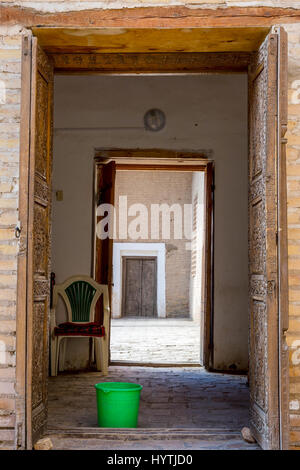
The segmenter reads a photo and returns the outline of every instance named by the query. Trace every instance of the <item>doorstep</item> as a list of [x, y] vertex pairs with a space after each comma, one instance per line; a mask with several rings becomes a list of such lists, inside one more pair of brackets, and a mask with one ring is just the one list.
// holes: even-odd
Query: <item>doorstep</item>
[[256, 444], [249, 444], [244, 441], [241, 436], [240, 430], [219, 428], [203, 428], [199, 429], [191, 428], [153, 428], [149, 429], [137, 428], [91, 428], [83, 427], [81, 428], [53, 428], [48, 430], [47, 435], [52, 441], [55, 449], [124, 450], [158, 450], [169, 449], [186, 450], [190, 449], [197, 450], [207, 449], [234, 450], [257, 450], [261, 448]]

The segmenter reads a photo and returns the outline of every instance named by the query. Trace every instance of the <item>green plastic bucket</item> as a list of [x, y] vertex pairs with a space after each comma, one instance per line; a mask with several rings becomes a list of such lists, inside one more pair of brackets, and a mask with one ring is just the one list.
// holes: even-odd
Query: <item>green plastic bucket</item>
[[107, 382], [95, 384], [97, 401], [98, 421], [98, 427], [124, 428], [133, 428], [137, 427], [138, 416], [140, 396], [141, 391], [143, 387], [139, 384], [116, 382]]

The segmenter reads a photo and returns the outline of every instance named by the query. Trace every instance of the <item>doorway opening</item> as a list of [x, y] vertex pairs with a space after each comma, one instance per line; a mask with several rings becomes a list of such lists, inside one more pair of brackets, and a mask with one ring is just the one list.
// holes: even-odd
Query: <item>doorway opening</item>
[[[217, 282], [220, 291], [215, 296], [218, 307], [216, 323], [224, 321], [223, 333], [213, 339], [222, 359], [219, 371], [245, 372], [248, 358], [247, 343], [248, 320], [247, 297], [247, 74], [229, 75], [108, 77], [58, 76], [55, 81], [55, 90], [54, 189], [64, 193], [64, 201], [53, 201], [53, 268], [58, 284], [74, 271], [76, 263], [88, 261], [80, 252], [85, 244], [90, 248], [91, 235], [85, 232], [87, 223], [82, 224], [82, 230], [73, 235], [73, 248], [66, 237], [56, 235], [56, 229], [62, 231], [88, 215], [91, 227], [91, 196], [94, 185], [94, 252], [90, 257], [95, 280], [111, 287], [110, 373], [106, 381], [117, 376], [124, 379], [140, 381], [144, 386], [139, 427], [144, 428], [189, 426], [199, 430], [206, 425], [202, 408], [211, 409], [223, 395], [224, 417], [222, 429], [237, 429], [242, 423], [246, 424], [248, 392], [245, 375], [233, 376], [232, 380], [242, 397], [231, 419], [232, 403], [226, 399], [224, 380], [231, 384], [229, 377], [207, 374], [203, 368], [205, 359], [207, 367], [212, 365], [210, 326], [212, 322], [212, 242], [213, 196], [215, 192], [216, 221], [218, 229], [215, 248], [220, 276]], [[51, 379], [50, 410], [51, 422], [58, 421], [54, 406], [59, 407], [55, 385], [61, 390], [60, 380], [65, 384], [69, 374], [87, 365], [89, 360], [89, 345], [87, 339], [71, 340], [66, 351], [65, 372]], [[159, 104], [166, 114], [166, 128], [154, 134], [143, 127], [143, 117], [152, 100]], [[201, 378], [207, 387], [214, 378], [218, 395], [209, 402], [199, 399], [194, 419], [190, 419], [191, 393], [205, 398], [205, 388], [191, 392]], [[115, 210], [113, 227], [104, 226], [114, 237], [99, 237], [98, 229], [107, 216], [107, 211], [99, 212], [102, 204], [112, 204]], [[151, 260], [152, 292], [148, 297], [140, 292], [143, 288], [143, 264]], [[170, 403], [166, 416], [151, 420], [155, 406]], [[226, 297], [220, 298], [228, 281], [237, 292], [225, 308]], [[147, 300], [146, 307], [152, 309], [152, 318], [137, 318], [136, 310], [143, 307], [142, 300]], [[163, 226], [163, 214], [159, 211], [159, 226], [154, 218], [162, 203], [167, 210], [167, 227]], [[95, 426], [91, 410], [86, 415], [90, 418], [79, 417], [82, 427]], [[129, 149], [124, 146], [125, 139], [136, 142], [149, 148]], [[81, 186], [82, 177], [89, 164], [89, 185]], [[174, 419], [173, 407], [181, 408], [182, 419]], [[95, 379], [95, 371], [90, 377], [83, 372], [83, 384]], [[164, 375], [169, 379], [165, 389], [158, 384]], [[226, 352], [225, 327], [231, 340]], [[133, 130], [123, 129], [129, 120], [135, 125]], [[213, 186], [213, 165], [216, 169], [216, 193]], [[185, 385], [188, 399], [179, 402]], [[156, 385], [157, 397], [153, 387], [146, 387], [152, 380]], [[118, 95], [112, 100], [112, 89], [118, 89]], [[231, 161], [232, 170], [226, 174], [225, 168]], [[107, 143], [113, 140], [115, 148], [109, 149]], [[233, 108], [232, 103], [238, 92], [239, 98]], [[94, 162], [92, 153], [87, 151], [96, 147]], [[122, 97], [122, 113], [117, 104]], [[91, 272], [90, 264], [82, 274]], [[157, 372], [150, 366], [161, 366]], [[171, 101], [175, 109], [168, 111]], [[82, 115], [75, 114], [78, 106]], [[130, 317], [121, 317], [129, 311]], [[79, 211], [80, 203], [85, 213]], [[63, 259], [58, 252], [66, 254]]]
[[[158, 166], [156, 170], [116, 171], [116, 201], [126, 197], [129, 214], [133, 215], [128, 221], [136, 219], [138, 224], [137, 231], [131, 224], [126, 240], [114, 239], [113, 248], [112, 329], [111, 327], [111, 362], [123, 362], [151, 364], [200, 364], [200, 322], [203, 317], [202, 286], [202, 261], [204, 242], [204, 172], [202, 176], [202, 192], [198, 197], [197, 172], [185, 171], [160, 171]], [[192, 219], [194, 215], [194, 238], [192, 243]], [[197, 281], [199, 289], [192, 289]], [[122, 218], [120, 203], [118, 212]], [[191, 199], [194, 190], [194, 205]], [[177, 337], [182, 337], [179, 345]], [[196, 225], [198, 220], [198, 234]]]
[[[153, 159], [153, 150], [128, 150], [107, 150], [101, 159], [101, 150], [97, 151], [95, 174], [96, 201], [108, 183], [102, 177], [109, 154], [113, 162], [117, 162], [115, 176], [113, 183], [115, 207], [114, 212], [114, 235], [108, 269], [103, 269], [101, 255], [103, 242], [95, 241], [95, 278], [105, 272], [112, 273], [106, 282], [111, 283], [111, 364], [191, 365], [203, 363], [204, 337], [203, 333], [206, 317], [211, 317], [211, 312], [205, 312], [205, 290], [210, 291], [212, 279], [205, 279], [205, 263], [209, 263], [212, 256], [212, 244], [210, 238], [205, 239], [205, 224], [211, 224], [212, 211], [205, 215], [210, 209], [210, 193], [206, 203], [205, 190], [207, 175], [206, 166], [210, 168], [211, 164], [203, 160], [203, 154], [183, 155], [179, 164], [175, 151], [156, 150], [156, 163]], [[129, 163], [120, 162], [126, 152], [131, 155]], [[144, 154], [144, 163], [136, 163], [138, 154]], [[94, 226], [100, 227], [101, 218], [96, 216]], [[206, 244], [209, 245], [210, 254], [205, 261]], [[193, 165], [185, 163], [192, 157]], [[168, 162], [162, 166], [163, 160]]]
[[[53, 203], [53, 229], [52, 256], [59, 283], [71, 274], [89, 272], [100, 282], [108, 284], [110, 291], [113, 265], [110, 261], [113, 245], [108, 239], [98, 251], [92, 229], [94, 210], [91, 194], [93, 187], [93, 156], [95, 148], [114, 148], [116, 140], [111, 132], [111, 114], [105, 115], [105, 125], [94, 124], [106, 101], [116, 99], [118, 110], [116, 124], [122, 142], [117, 146], [126, 150], [133, 147], [153, 149], [165, 148], [166, 160], [171, 147], [180, 164], [191, 150], [208, 149], [213, 152], [205, 155], [205, 170], [212, 161], [216, 168], [215, 216], [205, 233], [206, 237], [215, 235], [214, 258], [209, 250], [206, 255], [205, 279], [214, 281], [205, 284], [205, 327], [203, 333], [204, 354], [203, 363], [209, 369], [240, 371], [244, 360], [250, 363], [250, 393], [245, 393], [252, 431], [262, 447], [275, 448], [279, 446], [279, 433], [274, 433], [274, 420], [284, 427], [286, 423], [278, 388], [279, 342], [284, 341], [276, 315], [279, 296], [275, 279], [271, 278], [278, 270], [280, 262], [276, 248], [279, 233], [273, 223], [282, 214], [275, 211], [276, 191], [283, 193], [285, 188], [278, 185], [274, 163], [274, 139], [265, 139], [264, 134], [275, 136], [282, 123], [274, 127], [281, 101], [274, 99], [279, 88], [278, 56], [284, 64], [284, 33], [260, 31], [255, 43], [243, 53], [243, 47], [221, 55], [195, 52], [195, 61], [183, 53], [182, 61], [169, 57], [172, 63], [167, 76], [118, 76], [118, 68], [134, 73], [153, 72], [153, 64], [160, 64], [160, 74], [164, 74], [164, 64], [170, 62], [153, 56], [146, 64], [131, 56], [121, 61], [116, 56], [109, 72], [117, 75], [60, 76], [61, 115], [56, 115], [54, 150], [54, 178], [53, 197], [46, 197], [51, 183], [51, 153], [52, 65], [34, 38], [31, 56], [24, 59], [31, 71], [31, 123], [30, 170], [28, 219], [24, 222], [30, 227], [28, 239], [29, 270], [25, 279], [28, 291], [27, 354], [27, 381], [26, 390], [28, 447], [44, 432], [47, 424], [47, 393], [46, 378], [48, 366], [47, 341], [49, 258], [51, 217], [50, 208]], [[132, 79], [135, 93], [139, 84], [148, 83], [149, 94], [141, 93], [147, 106], [142, 110], [165, 107], [167, 118], [167, 126], [151, 137], [143, 127], [129, 120], [131, 112], [126, 115], [126, 126], [121, 120], [120, 109], [134, 110], [134, 99], [129, 107], [123, 106], [122, 99], [133, 95]], [[41, 35], [46, 52], [51, 55], [57, 72], [71, 67], [73, 72], [105, 69], [102, 54], [82, 57], [65, 57]], [[63, 379], [66, 374], [50, 380], [50, 413], [59, 412], [63, 421], [67, 402], [55, 392], [64, 390]], [[200, 375], [207, 374], [213, 381], [214, 374], [196, 368], [191, 381], [197, 389], [196, 406], [200, 408], [205, 389], [198, 390]], [[155, 106], [151, 98], [155, 83], [161, 79], [165, 93]], [[67, 364], [81, 357], [81, 344], [67, 351]], [[100, 77], [104, 86], [106, 80], [112, 84], [111, 93], [101, 94], [102, 102], [98, 103]], [[88, 376], [76, 374], [77, 379], [70, 374], [69, 378], [81, 388], [89, 384]], [[178, 384], [175, 405], [179, 403], [191, 370], [186, 372], [182, 388]], [[249, 85], [249, 106], [250, 152], [247, 152], [247, 99]], [[221, 379], [222, 407], [229, 404], [224, 383]], [[249, 357], [247, 349], [248, 299], [250, 303]], [[68, 93], [77, 89], [77, 82], [84, 81], [73, 101]], [[215, 189], [213, 180], [206, 178], [211, 197]], [[112, 366], [109, 378], [115, 378], [122, 373]], [[101, 193], [104, 198], [113, 192], [108, 184]], [[191, 105], [182, 112], [188, 101], [186, 92], [191, 92]], [[98, 86], [98, 94], [91, 94], [93, 80]], [[126, 151], [127, 162], [123, 160], [125, 165], [132, 162], [132, 155]], [[138, 380], [140, 370], [131, 368], [128, 374], [134, 373]], [[153, 411], [152, 402], [146, 399], [145, 407]], [[202, 87], [201, 104], [195, 100]], [[201, 431], [203, 423], [198, 420], [194, 425]], [[210, 404], [214, 406], [221, 398], [217, 395]], [[193, 409], [193, 393], [189, 390], [190, 404]], [[207, 73], [189, 75], [186, 70]], [[108, 162], [105, 172], [113, 174]], [[140, 142], [145, 136], [147, 144], [143, 147]], [[127, 82], [126, 91], [122, 93], [122, 84]], [[96, 262], [99, 251], [101, 255], [101, 264]], [[57, 420], [54, 413], [48, 422]], [[182, 76], [173, 75], [177, 68]], [[70, 237], [70, 226], [76, 228]], [[235, 35], [236, 47], [241, 44]], [[244, 377], [241, 382], [247, 391]], [[79, 425], [86, 429], [86, 421]], [[284, 148], [280, 148], [284, 159]], [[90, 270], [94, 258], [96, 263]]]

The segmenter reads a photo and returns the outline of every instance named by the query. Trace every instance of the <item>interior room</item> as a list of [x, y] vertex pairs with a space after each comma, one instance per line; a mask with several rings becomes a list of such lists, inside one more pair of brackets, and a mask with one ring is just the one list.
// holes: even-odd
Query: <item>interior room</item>
[[[142, 381], [144, 386], [139, 427], [199, 427], [220, 425], [227, 429], [238, 429], [247, 424], [249, 400], [246, 374], [248, 366], [247, 246], [247, 74], [209, 74], [132, 76], [96, 75], [56, 75], [54, 91], [54, 141], [51, 269], [58, 285], [69, 277], [93, 274], [94, 264], [93, 242], [94, 232], [94, 213], [95, 155], [102, 149], [129, 149], [192, 152], [199, 152], [215, 165], [214, 195], [213, 278], [213, 317], [211, 321], [211, 373], [203, 369], [203, 314], [207, 300], [203, 288], [204, 266], [205, 184], [203, 172], [155, 171], [116, 171], [114, 198], [117, 210], [120, 196], [127, 196], [131, 204], [173, 202], [192, 205], [188, 220], [192, 229], [197, 210], [201, 232], [196, 249], [194, 240], [129, 239], [116, 237], [113, 241], [110, 364], [107, 377], [92, 371], [91, 354], [93, 347], [87, 338], [71, 338], [65, 348], [63, 370], [49, 380], [49, 429], [59, 427], [66, 407], [70, 408], [68, 427], [95, 427], [97, 422], [93, 411], [94, 383], [104, 380]], [[176, 346], [179, 350], [182, 344], [179, 332], [167, 368], [139, 367], [154, 364], [167, 366], [154, 354], [161, 346], [149, 350], [133, 365], [126, 364], [126, 342], [113, 336], [119, 322], [128, 321], [128, 345], [139, 340], [133, 329], [139, 319], [129, 307], [124, 319], [123, 285], [119, 278], [124, 257], [136, 263], [139, 255], [141, 266], [147, 255], [155, 259], [156, 269], [159, 262], [159, 253], [163, 253], [163, 267], [171, 273], [183, 271], [182, 281], [176, 285], [176, 275], [173, 287], [165, 276], [163, 309], [157, 302], [151, 316], [142, 320], [147, 322], [188, 321], [198, 326], [186, 345], [193, 343], [198, 355], [196, 361], [176, 361]], [[144, 118], [147, 110], [163, 110], [165, 122], [160, 130], [154, 131], [146, 127]], [[170, 258], [179, 251], [174, 243], [191, 243], [185, 261], [180, 256], [170, 268]], [[76, 407], [67, 389], [72, 382], [86, 403]], [[156, 420], [152, 410], [165, 401], [172, 403], [165, 416], [159, 411]], [[56, 310], [56, 324], [66, 321], [66, 313], [61, 301]], [[181, 407], [181, 417], [172, 421], [172, 407]], [[204, 410], [219, 409], [212, 422]], [[198, 202], [195, 198], [195, 187], [201, 188]], [[153, 383], [160, 391], [154, 401]], [[152, 334], [157, 335], [160, 328], [155, 325]], [[143, 269], [133, 263], [132, 271]], [[194, 408], [198, 411], [191, 420], [191, 412]], [[123, 247], [139, 252], [121, 251]], [[153, 247], [153, 242], [164, 247]], [[197, 263], [202, 268], [195, 272]]]

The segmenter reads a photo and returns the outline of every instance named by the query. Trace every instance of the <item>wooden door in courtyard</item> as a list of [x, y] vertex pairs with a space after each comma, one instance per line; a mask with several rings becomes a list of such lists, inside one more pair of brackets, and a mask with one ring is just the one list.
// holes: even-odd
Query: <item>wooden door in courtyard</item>
[[[287, 358], [284, 352], [288, 310], [287, 291], [286, 222], [285, 142], [284, 137], [287, 121], [287, 40], [285, 31], [281, 30], [269, 34], [252, 60], [249, 67], [249, 245], [249, 304], [250, 318], [249, 367], [250, 395], [250, 421], [251, 429], [260, 445], [267, 450], [286, 446], [281, 436], [287, 436], [287, 414], [280, 414], [287, 391], [287, 385], [280, 381], [279, 368], [286, 368]], [[287, 410], [287, 402], [283, 408]]]
[[157, 275], [156, 258], [144, 257], [123, 257], [123, 293], [122, 297], [123, 301], [123, 317], [153, 317], [157, 316], [156, 300], [157, 282]]

